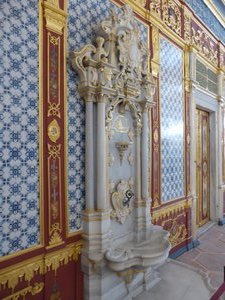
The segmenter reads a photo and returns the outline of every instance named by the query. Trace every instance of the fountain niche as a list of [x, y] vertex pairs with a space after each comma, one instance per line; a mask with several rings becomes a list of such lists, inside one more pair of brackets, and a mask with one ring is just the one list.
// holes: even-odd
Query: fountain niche
[[111, 11], [111, 16], [101, 23], [95, 45], [89, 44], [84, 46], [80, 51], [71, 53], [72, 66], [79, 74], [78, 91], [85, 101], [86, 111], [86, 139], [85, 143], [86, 151], [85, 155], [86, 163], [86, 208], [83, 213], [83, 231], [82, 268], [84, 275], [85, 299], [108, 300], [131, 299], [143, 291], [149, 289], [160, 280], [156, 268], [167, 259], [170, 248], [168, 240], [168, 232], [158, 226], [152, 225], [150, 211], [151, 202], [149, 190], [149, 123], [149, 112], [154, 103], [155, 84], [149, 69], [149, 48], [140, 38], [140, 32], [130, 7], [125, 5], [118, 15]]

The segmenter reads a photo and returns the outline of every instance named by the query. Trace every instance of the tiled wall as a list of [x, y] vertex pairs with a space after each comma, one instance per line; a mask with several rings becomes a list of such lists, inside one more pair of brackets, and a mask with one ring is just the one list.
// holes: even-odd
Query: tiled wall
[[0, 185], [0, 256], [6, 255], [32, 246], [38, 244], [39, 240], [39, 180], [38, 151], [38, 41], [38, 0], [7, 0], [0, 3], [0, 76], [1, 81], [0, 86]]
[[[67, 72], [68, 80], [68, 191], [69, 213], [69, 227], [70, 233], [80, 229], [81, 225], [80, 214], [85, 205], [84, 200], [85, 194], [84, 190], [85, 178], [84, 176], [85, 168], [84, 162], [85, 158], [84, 146], [85, 142], [84, 130], [85, 122], [85, 110], [84, 103], [78, 93], [77, 88], [78, 79], [76, 73], [71, 68], [68, 60], [68, 74]], [[69, 0], [69, 4], [68, 11], [69, 15], [68, 22], [68, 58], [71, 51], [78, 51], [83, 46], [88, 43], [93, 43], [96, 37], [98, 24], [108, 16], [112, 7], [118, 11], [118, 7], [107, 0], [89, 0], [85, 1], [77, 0]], [[142, 36], [147, 42], [147, 27], [138, 22], [140, 26]]]
[[183, 57], [182, 50], [177, 47], [167, 40], [161, 37], [160, 42], [160, 95], [161, 129], [161, 199], [163, 202], [177, 198], [184, 195], [184, 115], [183, 92]]

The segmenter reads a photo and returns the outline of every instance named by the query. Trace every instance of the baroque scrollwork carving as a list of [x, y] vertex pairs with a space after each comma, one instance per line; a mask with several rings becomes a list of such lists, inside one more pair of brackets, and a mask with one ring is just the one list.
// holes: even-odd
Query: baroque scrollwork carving
[[131, 177], [128, 181], [124, 180], [120, 180], [111, 196], [111, 200], [113, 209], [111, 212], [111, 217], [112, 219], [117, 221], [122, 224], [123, 224], [132, 211], [133, 209], [133, 205], [134, 197], [133, 199], [134, 193], [134, 182], [132, 178]]
[[[152, 96], [155, 91], [155, 85], [152, 75], [148, 72], [149, 52], [147, 45], [139, 38], [140, 34], [139, 29], [135, 21], [132, 10], [127, 4], [121, 10], [117, 16], [113, 10], [110, 17], [101, 23], [99, 31], [102, 34], [96, 40], [95, 46], [90, 44], [85, 46], [78, 52], [71, 52], [71, 58], [72, 66], [77, 70], [80, 78], [78, 88], [81, 95], [88, 101], [105, 101], [108, 99], [108, 106], [106, 114], [106, 121], [109, 122], [112, 118], [112, 113], [117, 105], [121, 103], [130, 106], [133, 113], [136, 119], [136, 125], [141, 127], [141, 103], [143, 102], [152, 104]], [[95, 95], [91, 99], [90, 95]]]

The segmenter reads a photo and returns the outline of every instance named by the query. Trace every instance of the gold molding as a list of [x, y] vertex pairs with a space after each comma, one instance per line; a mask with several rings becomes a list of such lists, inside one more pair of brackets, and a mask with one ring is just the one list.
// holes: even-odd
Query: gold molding
[[151, 69], [153, 76], [158, 77], [160, 67], [159, 60], [159, 29], [157, 27], [153, 26], [152, 27], [152, 38], [153, 56], [151, 62]]
[[35, 257], [11, 266], [1, 270], [0, 273], [0, 288], [2, 285], [4, 289], [6, 286], [6, 284], [9, 289], [14, 289], [21, 280], [23, 277], [24, 281], [26, 281], [30, 282], [33, 277], [37, 274], [43, 275], [44, 273], [44, 261], [43, 259], [44, 255], [40, 255], [40, 256]]
[[43, 112], [43, 17], [42, 4], [42, 0], [39, 0], [39, 4], [38, 8], [39, 12], [39, 49], [38, 47], [39, 55], [39, 89], [39, 112], [38, 116], [39, 120], [39, 138], [38, 136], [39, 142], [39, 158], [38, 156], [39, 162], [39, 206], [40, 206], [39, 210], [40, 234], [40, 246], [43, 246], [44, 242], [44, 188], [43, 175], [44, 171], [43, 170], [44, 166], [43, 155], [43, 151], [44, 147], [43, 142], [43, 117], [44, 119]]
[[134, 2], [138, 3], [136, 4], [142, 6], [140, 7], [145, 7], [146, 5], [147, 0], [134, 0]]
[[192, 199], [187, 199], [180, 201], [174, 204], [171, 204], [155, 211], [153, 211], [152, 218], [153, 222], [157, 222], [159, 219], [163, 219], [167, 217], [172, 213], [176, 213], [176, 214], [183, 211], [184, 210], [189, 208], [192, 207]]
[[56, 273], [57, 270], [60, 266], [68, 264], [69, 261], [77, 261], [81, 252], [82, 242], [83, 241], [80, 241], [73, 244], [69, 245], [64, 248], [54, 252], [50, 253], [45, 256], [45, 270], [46, 272], [52, 270]]
[[190, 65], [190, 61], [189, 57], [190, 57], [189, 47], [187, 46], [184, 52], [184, 88], [186, 92], [190, 92], [190, 69], [189, 71]]
[[60, 10], [58, 0], [47, 0], [43, 2], [44, 15], [46, 22], [46, 27], [47, 29], [52, 31], [61, 35], [63, 33], [63, 29], [65, 26], [66, 25], [67, 13], [63, 12], [65, 11], [61, 9]]
[[31, 285], [15, 293], [11, 294], [11, 295], [4, 298], [1, 300], [16, 300], [20, 297], [23, 297], [23, 300], [24, 298], [29, 293], [33, 296], [41, 292], [42, 291], [44, 287], [44, 283], [42, 282], [39, 283], [37, 282], [36, 281], [32, 287]]
[[0, 289], [2, 285], [4, 289], [6, 286], [10, 289], [14, 289], [21, 280], [30, 282], [34, 276], [38, 274], [43, 275], [48, 271], [52, 270], [56, 273], [57, 269], [61, 266], [68, 264], [69, 261], [77, 261], [80, 254], [82, 245], [82, 241], [81, 240], [75, 243], [70, 244], [63, 248], [56, 251], [50, 253], [44, 254], [34, 257], [0, 270]]

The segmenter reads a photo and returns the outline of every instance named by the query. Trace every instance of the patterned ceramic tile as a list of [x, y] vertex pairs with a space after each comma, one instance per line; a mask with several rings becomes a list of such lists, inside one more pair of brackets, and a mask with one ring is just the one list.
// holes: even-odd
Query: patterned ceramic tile
[[182, 196], [184, 192], [184, 122], [183, 118], [184, 114], [183, 103], [183, 85], [182, 81], [183, 75], [183, 64], [182, 51], [167, 40], [162, 38], [160, 41], [160, 79], [161, 127], [161, 197], [162, 201], [167, 201]]
[[[85, 121], [85, 110], [84, 103], [78, 94], [77, 87], [78, 82], [76, 73], [71, 68], [68, 63], [68, 190], [69, 212], [69, 228], [71, 233], [81, 228], [80, 214], [85, 205], [84, 200], [85, 194], [84, 190], [85, 178], [84, 179], [85, 157], [84, 149], [85, 143], [84, 131]], [[110, 9], [114, 8], [117, 12], [119, 9], [109, 1], [97, 0], [88, 0], [84, 1], [80, 0], [70, 0], [68, 10], [69, 14], [68, 23], [68, 58], [70, 52], [79, 50], [83, 46], [88, 43], [93, 43], [95, 39], [97, 31], [97, 27], [101, 21], [105, 19], [110, 14]], [[147, 28], [140, 23], [137, 24], [140, 26], [142, 38], [147, 40]]]
[[39, 242], [39, 197], [38, 166], [38, 50], [38, 1], [34, 0], [6, 0], [0, 2], [0, 39], [1, 43], [0, 52], [0, 93], [1, 97], [0, 104], [0, 183], [1, 188], [0, 193], [0, 256], [9, 254], [29, 247], [35, 245]]

